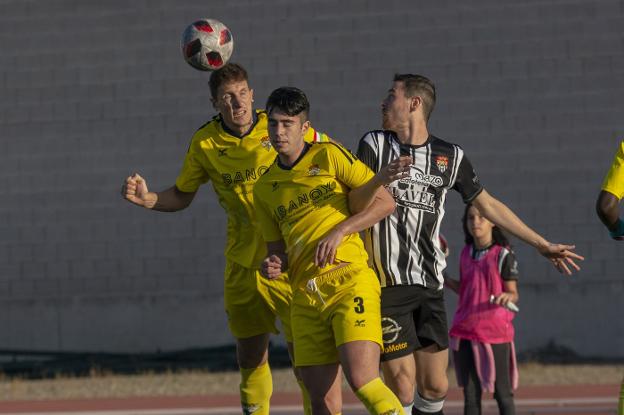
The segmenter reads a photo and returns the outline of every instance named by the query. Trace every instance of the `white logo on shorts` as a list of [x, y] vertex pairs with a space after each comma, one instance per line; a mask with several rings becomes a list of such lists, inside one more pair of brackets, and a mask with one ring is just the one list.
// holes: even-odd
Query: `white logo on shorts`
[[382, 317], [382, 327], [383, 343], [388, 344], [392, 343], [396, 341], [402, 328], [395, 320], [388, 317]]

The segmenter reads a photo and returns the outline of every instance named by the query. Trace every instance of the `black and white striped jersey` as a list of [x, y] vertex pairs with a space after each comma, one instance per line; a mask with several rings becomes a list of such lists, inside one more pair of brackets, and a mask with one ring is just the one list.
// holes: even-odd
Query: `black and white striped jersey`
[[365, 242], [372, 266], [380, 280], [382, 287], [398, 285], [420, 285], [442, 290], [443, 284], [442, 272], [446, 265], [445, 256], [440, 245], [439, 236], [441, 222], [445, 212], [444, 205], [448, 189], [453, 189], [459, 192], [466, 203], [472, 201], [483, 189], [471, 164], [460, 147], [430, 135], [425, 144], [420, 146], [402, 145], [394, 132], [385, 130], [377, 130], [366, 133], [360, 141], [358, 149], [358, 157], [376, 173], [393, 160], [402, 155], [411, 155], [414, 160], [410, 170], [410, 176], [390, 184], [387, 188], [393, 195], [396, 202], [396, 211], [366, 231]]

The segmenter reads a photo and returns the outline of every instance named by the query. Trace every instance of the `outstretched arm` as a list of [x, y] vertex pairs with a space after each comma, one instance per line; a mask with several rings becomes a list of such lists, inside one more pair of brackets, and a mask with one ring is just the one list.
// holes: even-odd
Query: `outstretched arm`
[[149, 192], [146, 181], [139, 174], [134, 174], [133, 176], [129, 176], [123, 184], [121, 192], [123, 197], [130, 202], [136, 205], [149, 209], [166, 212], [171, 212], [181, 210], [189, 206], [194, 198], [196, 192], [181, 192], [175, 185], [161, 192]]
[[515, 215], [508, 207], [485, 191], [484, 189], [472, 202], [477, 209], [490, 221], [504, 229], [538, 250], [538, 252], [551, 261], [556, 268], [561, 272], [571, 275], [570, 266], [578, 271], [581, 268], [576, 264], [574, 260], [583, 260], [583, 257], [573, 252], [575, 245], [555, 244], [549, 242], [536, 232], [530, 228]]
[[318, 243], [315, 256], [315, 265], [322, 268], [326, 265], [334, 262], [337, 248], [340, 244], [345, 236], [362, 231], [370, 227], [392, 213], [395, 208], [395, 204], [394, 200], [388, 191], [384, 188], [378, 188], [373, 194], [373, 201], [368, 208], [351, 216], [336, 226]]
[[596, 204], [596, 209], [598, 216], [602, 222], [608, 229], [612, 238], [619, 240], [624, 240], [624, 221], [619, 218], [619, 204], [620, 200], [614, 195], [608, 191], [602, 190], [599, 194]]

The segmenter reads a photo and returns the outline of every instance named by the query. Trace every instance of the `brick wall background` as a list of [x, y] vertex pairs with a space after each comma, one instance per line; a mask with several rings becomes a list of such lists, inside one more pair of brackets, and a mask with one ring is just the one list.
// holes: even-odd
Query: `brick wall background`
[[[309, 94], [314, 125], [353, 148], [364, 131], [379, 127], [379, 105], [395, 71], [426, 74], [437, 83], [439, 100], [430, 125], [432, 133], [463, 146], [488, 189], [550, 240], [576, 243], [578, 251], [587, 256], [582, 272], [571, 278], [562, 277], [532, 250], [516, 242], [521, 271], [521, 312], [516, 320], [518, 350], [529, 350], [553, 342], [588, 356], [624, 356], [624, 244], [611, 243], [594, 214], [594, 201], [624, 128], [620, 96], [624, 91], [624, 0], [512, 0], [436, 1], [310, 0], [164, 1], [0, 0], [0, 289], [0, 348], [137, 352], [217, 345], [231, 342], [222, 310], [224, 215], [209, 186], [201, 190], [190, 209], [174, 214], [147, 212], [125, 203], [118, 194], [123, 178], [136, 171], [146, 177], [151, 188], [160, 190], [173, 184], [192, 132], [214, 114], [208, 98], [207, 75], [193, 70], [182, 61], [178, 42], [184, 26], [200, 16], [222, 19], [232, 30], [236, 41], [233, 59], [249, 68], [258, 106], [277, 85], [297, 85]], [[443, 229], [451, 243], [450, 271], [455, 274], [462, 238], [459, 220], [464, 206], [457, 195], [450, 197]], [[448, 293], [449, 312], [454, 309], [454, 294]]]

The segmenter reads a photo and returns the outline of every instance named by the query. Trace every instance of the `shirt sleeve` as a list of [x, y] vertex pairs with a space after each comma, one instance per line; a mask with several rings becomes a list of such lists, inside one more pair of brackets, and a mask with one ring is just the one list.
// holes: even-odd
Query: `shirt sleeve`
[[274, 217], [267, 207], [262, 201], [260, 195], [259, 186], [256, 185], [253, 192], [254, 197], [255, 213], [257, 223], [256, 224], [262, 235], [263, 239], [267, 242], [274, 242], [283, 239], [279, 225], [275, 220]]
[[464, 154], [460, 162], [453, 189], [459, 192], [464, 202], [465, 203], [469, 203], [475, 199], [481, 192], [483, 188], [474, 169], [465, 154]]
[[518, 264], [515, 255], [512, 251], [505, 249], [501, 250], [501, 257], [499, 260], [499, 269], [501, 276], [505, 281], [514, 280], [518, 280], [519, 273], [518, 270]]
[[377, 171], [378, 160], [377, 153], [373, 146], [373, 138], [372, 133], [368, 133], [363, 137], [362, 137], [359, 143], [357, 153], [357, 157], [373, 171]]
[[310, 143], [327, 142], [332, 141], [330, 137], [327, 134], [320, 132], [312, 127], [309, 127], [304, 137], [304, 141]]
[[610, 169], [605, 178], [602, 186], [602, 190], [606, 191], [621, 199], [624, 195], [624, 139], [620, 144], [620, 145]]
[[367, 183], [374, 175], [370, 168], [349, 151], [341, 145], [333, 142], [328, 145], [332, 146], [328, 150], [330, 161], [333, 166], [336, 177], [339, 181], [343, 183], [351, 189], [359, 187]]
[[196, 139], [193, 139], [185, 157], [181, 170], [176, 180], [176, 187], [183, 192], [196, 192], [202, 184], [208, 182], [209, 176], [205, 166], [208, 162], [205, 155], [201, 149], [200, 141]]

